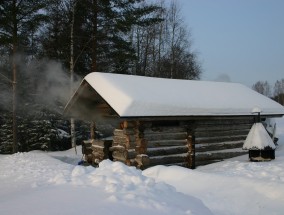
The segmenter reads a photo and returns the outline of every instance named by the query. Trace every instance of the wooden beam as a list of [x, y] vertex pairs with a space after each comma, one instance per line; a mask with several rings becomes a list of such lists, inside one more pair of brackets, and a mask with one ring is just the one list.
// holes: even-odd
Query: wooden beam
[[172, 140], [182, 140], [187, 139], [187, 132], [170, 133], [166, 133], [160, 132], [162, 133], [158, 133], [144, 134], [144, 139], [148, 140], [149, 141]]
[[185, 138], [186, 139], [178, 140], [174, 140], [176, 139], [170, 140], [160, 140], [148, 141], [146, 142], [145, 140], [145, 143], [148, 149], [152, 148], [163, 147], [178, 146], [182, 146], [187, 144], [187, 139]]
[[231, 129], [233, 130], [218, 130], [212, 131], [208, 130], [200, 131], [196, 131], [195, 134], [196, 137], [214, 137], [229, 136], [246, 135], [249, 133], [250, 129], [235, 130]]
[[234, 157], [246, 154], [248, 153], [245, 151], [243, 151], [239, 150], [241, 151], [229, 152], [224, 151], [212, 152], [196, 153], [195, 157], [196, 159], [196, 161], [213, 160], [220, 160]]
[[214, 137], [196, 137], [195, 140], [195, 144], [199, 144], [212, 143], [218, 143], [230, 141], [241, 141], [246, 139], [247, 135], [238, 135], [236, 136], [230, 136]]
[[150, 161], [150, 166], [161, 165], [170, 164], [174, 163], [187, 162], [189, 154], [187, 153], [183, 153], [181, 154], [170, 155], [164, 156], [159, 156], [149, 157]]
[[229, 142], [218, 143], [200, 144], [195, 145], [195, 151], [198, 152], [214, 151], [219, 150], [229, 149], [238, 148], [242, 148], [244, 141], [227, 141]]
[[183, 146], [166, 147], [150, 148], [147, 149], [147, 154], [149, 157], [156, 156], [169, 155], [174, 154], [178, 154], [187, 153], [188, 151], [189, 150], [187, 145], [185, 145]]

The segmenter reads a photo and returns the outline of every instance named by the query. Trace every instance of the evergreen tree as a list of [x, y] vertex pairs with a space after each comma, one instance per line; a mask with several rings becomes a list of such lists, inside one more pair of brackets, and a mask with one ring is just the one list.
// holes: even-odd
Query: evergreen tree
[[13, 90], [12, 97], [13, 102], [12, 106], [13, 124], [13, 151], [18, 152], [17, 127], [16, 113], [17, 109], [17, 72], [18, 74], [17, 55], [18, 53], [23, 52], [30, 53], [31, 57], [33, 55], [34, 47], [34, 38], [40, 25], [44, 21], [45, 16], [40, 10], [44, 8], [46, 2], [31, 0], [2, 0], [0, 6], [0, 42], [1, 46], [6, 46], [10, 56], [12, 57], [12, 63], [11, 65], [12, 75], [11, 81]]
[[[141, 4], [145, 1], [137, 0], [130, 1], [122, 0], [87, 0], [76, 2], [75, 18], [74, 23], [74, 54], [75, 58], [74, 71], [78, 74], [85, 75], [93, 71], [97, 71], [121, 73], [130, 73], [130, 65], [136, 57], [135, 51], [128, 36], [133, 25], [139, 25], [148, 26], [161, 20], [154, 17], [146, 17], [150, 14], [157, 10], [157, 6]], [[52, 6], [50, 10], [48, 10], [49, 22], [45, 29], [42, 40], [43, 48], [43, 54], [47, 56], [61, 61], [67, 66], [70, 58], [67, 44], [70, 37], [70, 29], [72, 17], [72, 1], [65, 1], [56, 1], [56, 5]]]

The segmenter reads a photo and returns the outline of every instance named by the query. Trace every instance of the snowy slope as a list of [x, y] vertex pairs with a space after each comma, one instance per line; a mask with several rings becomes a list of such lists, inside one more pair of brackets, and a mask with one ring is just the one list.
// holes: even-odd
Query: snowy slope
[[253, 163], [248, 161], [248, 156], [243, 156], [191, 170], [179, 167], [169, 167], [161, 166], [153, 167], [142, 172], [117, 162], [104, 161], [99, 168], [76, 166], [82, 155], [75, 156], [73, 151], [48, 153], [36, 151], [27, 153], [20, 153], [13, 155], [0, 155], [0, 215], [7, 215], [58, 215], [89, 214], [104, 215], [145, 214], [149, 215], [164, 214], [233, 215], [262, 215], [267, 214], [282, 215], [284, 210], [284, 118], [278, 121], [279, 146], [276, 150], [276, 159], [270, 162]]

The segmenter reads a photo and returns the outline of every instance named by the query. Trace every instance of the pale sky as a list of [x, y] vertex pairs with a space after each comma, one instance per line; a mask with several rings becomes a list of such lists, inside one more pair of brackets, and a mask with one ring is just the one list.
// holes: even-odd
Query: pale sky
[[229, 79], [233, 82], [241, 83], [250, 87], [259, 80], [264, 81], [268, 81], [273, 87], [276, 80], [284, 78], [284, 0], [176, 0], [181, 8], [182, 15], [191, 32], [193, 43], [192, 49], [197, 52], [202, 65], [203, 71], [202, 80], [224, 80]]

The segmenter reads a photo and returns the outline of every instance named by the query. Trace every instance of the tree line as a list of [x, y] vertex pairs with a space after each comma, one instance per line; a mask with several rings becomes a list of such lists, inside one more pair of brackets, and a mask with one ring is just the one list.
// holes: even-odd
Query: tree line
[[252, 87], [254, 90], [266, 96], [271, 98], [281, 104], [284, 105], [284, 79], [282, 79], [276, 81], [273, 87], [266, 81], [257, 81]]
[[[191, 49], [190, 33], [183, 21], [177, 1], [167, 1], [159, 0], [155, 1], [137, 0], [16, 0], [0, 0], [0, 108], [1, 114], [0, 121], [1, 125], [0, 134], [0, 154], [2, 145], [6, 152], [10, 151], [27, 150], [32, 143], [26, 143], [32, 139], [37, 142], [39, 138], [45, 143], [37, 147], [48, 147], [57, 134], [53, 128], [69, 129], [61, 115], [64, 106], [70, 96], [70, 88], [85, 75], [95, 71], [148, 76], [187, 79], [200, 79], [201, 71], [196, 55]], [[35, 138], [37, 129], [45, 127], [50, 136], [43, 135]], [[34, 136], [25, 137], [24, 129], [31, 129], [29, 135], [34, 134]]]

